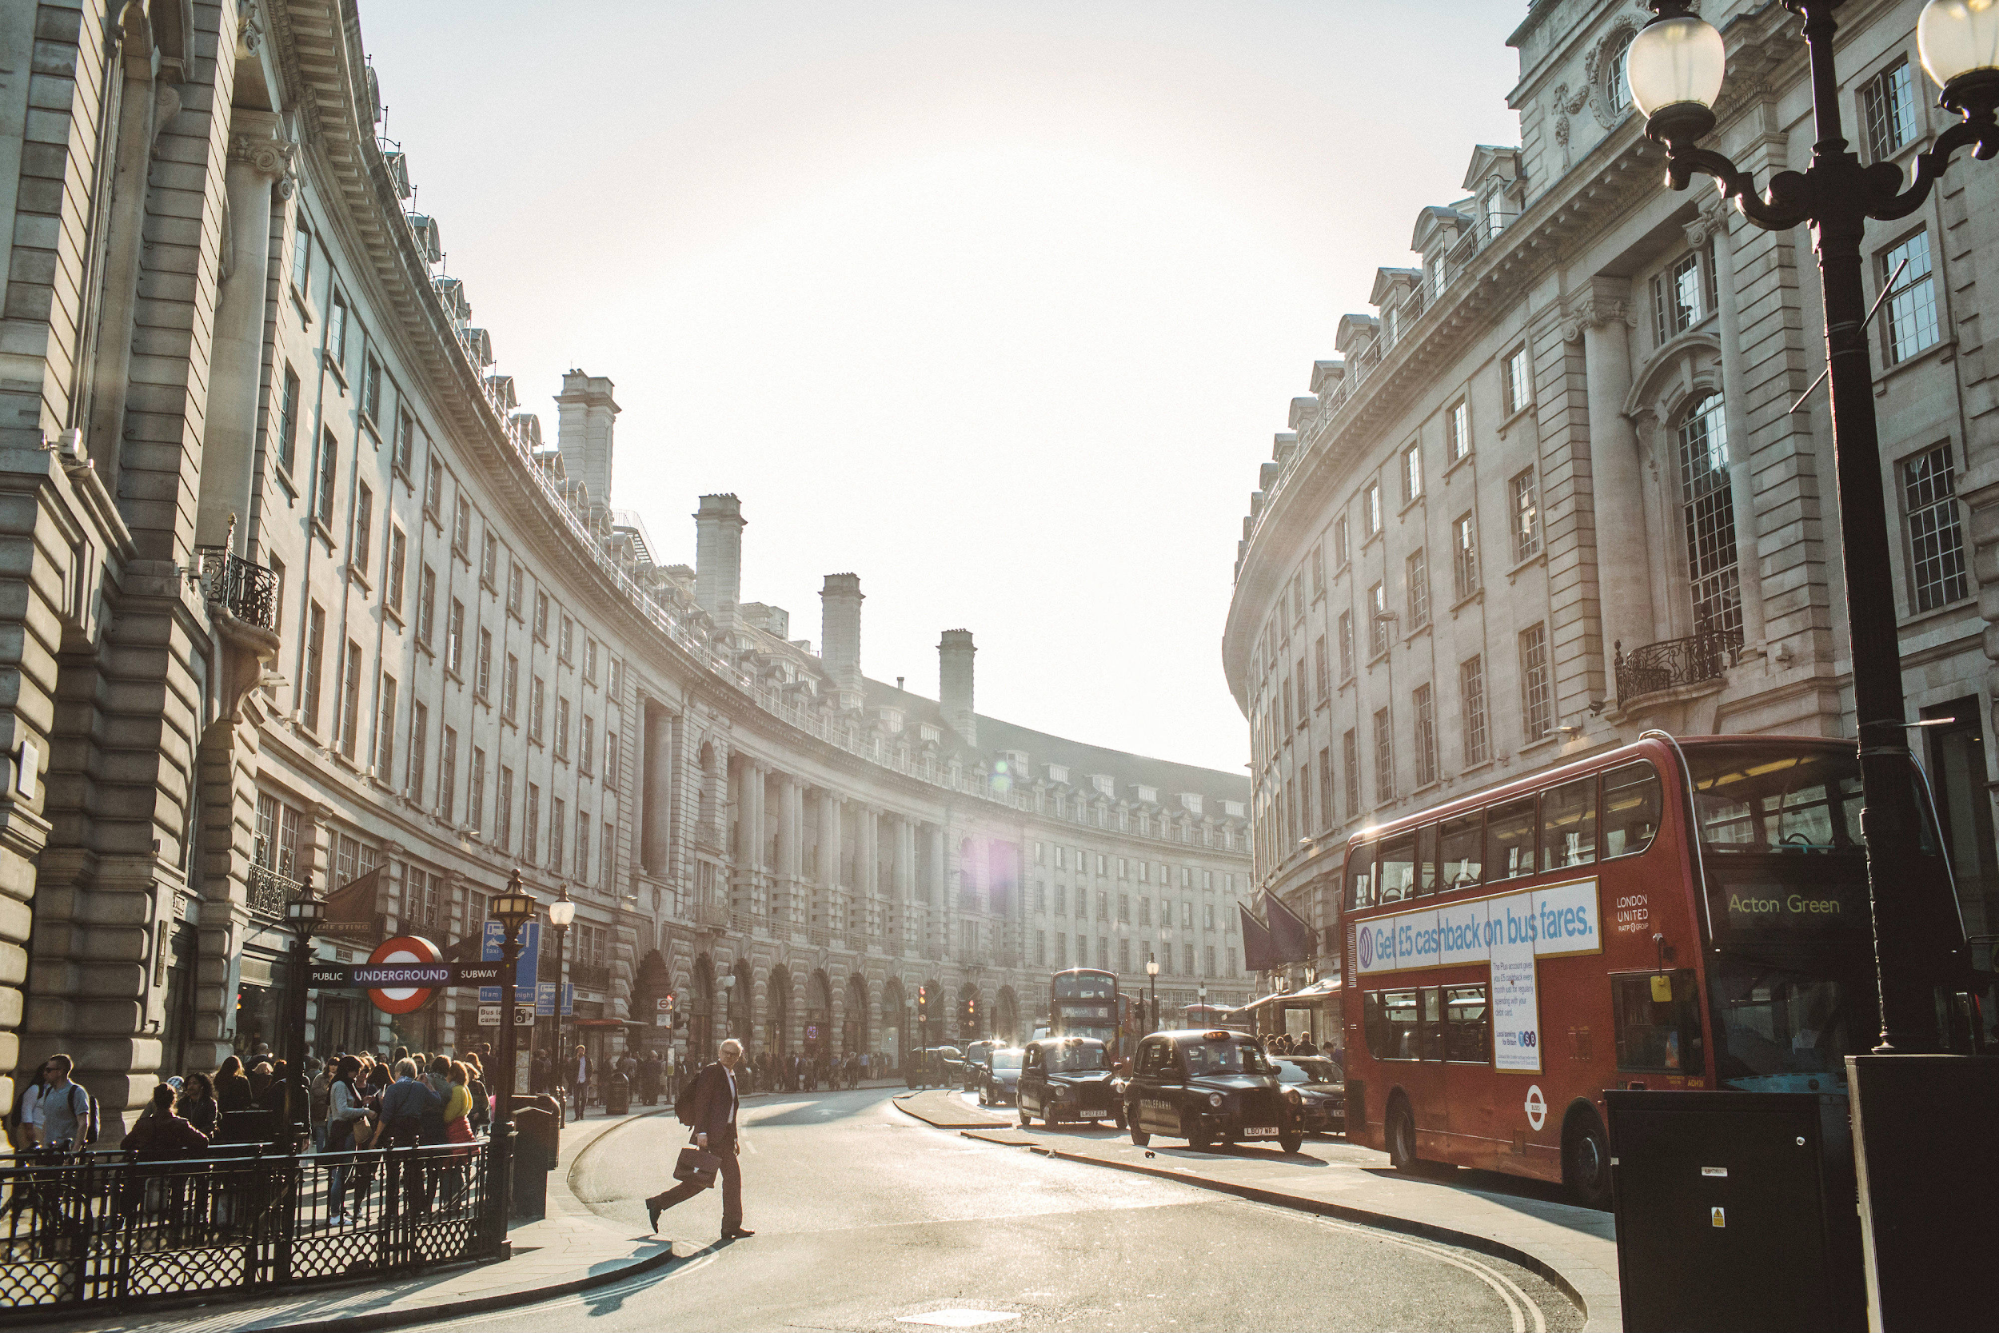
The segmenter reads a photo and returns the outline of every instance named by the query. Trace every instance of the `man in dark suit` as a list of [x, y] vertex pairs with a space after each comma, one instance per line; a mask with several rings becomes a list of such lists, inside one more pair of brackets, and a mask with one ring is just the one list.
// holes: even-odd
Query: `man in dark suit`
[[[738, 1127], [739, 1095], [736, 1083], [736, 1069], [743, 1056], [743, 1045], [732, 1037], [721, 1044], [718, 1063], [708, 1065], [697, 1074], [692, 1091], [692, 1104], [688, 1122], [693, 1126], [692, 1145], [719, 1158], [723, 1190], [722, 1239], [745, 1238], [755, 1233], [743, 1228]], [[659, 1213], [702, 1192], [700, 1181], [691, 1179], [645, 1201], [652, 1231], [657, 1232]]]

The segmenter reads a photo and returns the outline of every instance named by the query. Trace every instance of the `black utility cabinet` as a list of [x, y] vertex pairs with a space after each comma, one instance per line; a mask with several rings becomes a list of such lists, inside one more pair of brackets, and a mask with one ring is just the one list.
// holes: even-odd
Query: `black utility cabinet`
[[1622, 1311], [1627, 1333], [1784, 1333], [1858, 1333], [1867, 1323], [1847, 1099], [1829, 1094], [1610, 1090], [1606, 1094], [1613, 1166]]

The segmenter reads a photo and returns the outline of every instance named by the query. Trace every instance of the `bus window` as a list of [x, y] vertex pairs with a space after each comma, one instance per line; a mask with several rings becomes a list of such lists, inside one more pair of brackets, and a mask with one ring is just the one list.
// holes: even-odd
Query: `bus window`
[[1370, 1054], [1377, 1060], [1412, 1060], [1416, 1058], [1417, 1008], [1417, 993], [1414, 989], [1366, 993], [1364, 997], [1364, 1033]]
[[1444, 1057], [1447, 1061], [1489, 1064], [1491, 1060], [1490, 1017], [1485, 984], [1444, 988], [1444, 1003], [1446, 1026], [1446, 1048]]
[[1442, 1001], [1442, 991], [1435, 987], [1425, 987], [1419, 992], [1422, 1019], [1421, 1026], [1421, 1058], [1430, 1061], [1442, 1061], [1445, 1057], [1445, 1048]]
[[1485, 865], [1487, 883], [1533, 874], [1535, 869], [1536, 829], [1535, 798], [1531, 795], [1490, 807], [1487, 813]]
[[1657, 832], [1662, 806], [1662, 790], [1658, 774], [1649, 761], [1640, 761], [1604, 772], [1603, 779], [1604, 856], [1608, 858], [1638, 854], [1649, 846]]
[[1346, 871], [1347, 878], [1346, 899], [1350, 909], [1362, 909], [1373, 905], [1373, 869], [1375, 844], [1370, 841], [1353, 845], [1349, 850]]
[[1692, 970], [1611, 977], [1619, 1070], [1629, 1071], [1662, 1071], [1702, 1077], [1704, 1070], [1698, 988]]
[[1419, 828], [1417, 836], [1417, 894], [1424, 896], [1437, 892], [1439, 883], [1438, 872], [1438, 825], [1428, 824]]
[[1378, 879], [1378, 901], [1382, 903], [1398, 902], [1413, 897], [1415, 892], [1415, 834], [1411, 832], [1384, 841], [1381, 845]]
[[1595, 777], [1588, 777], [1542, 792], [1542, 866], [1548, 870], [1588, 864], [1596, 859], [1597, 783]]
[[1481, 878], [1483, 833], [1483, 812], [1474, 812], [1444, 821], [1441, 827], [1440, 854], [1442, 887], [1447, 890], [1477, 885]]

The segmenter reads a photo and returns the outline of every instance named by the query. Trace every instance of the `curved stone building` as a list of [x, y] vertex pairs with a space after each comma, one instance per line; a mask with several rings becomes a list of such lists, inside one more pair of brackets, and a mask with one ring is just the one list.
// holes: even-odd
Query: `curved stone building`
[[[1761, 232], [1719, 202], [1704, 178], [1684, 194], [1663, 187], [1662, 151], [1645, 139], [1622, 78], [1623, 49], [1649, 13], [1623, 0], [1535, 0], [1509, 42], [1520, 51], [1520, 147], [1473, 146], [1459, 196], [1418, 212], [1407, 259], [1376, 271], [1369, 312], [1345, 315], [1262, 469], [1245, 523], [1223, 653], [1230, 686], [1252, 727], [1256, 878], [1321, 928], [1321, 968], [1338, 967], [1334, 880], [1345, 838], [1357, 828], [1636, 737], [1644, 730], [1851, 735], [1846, 624], [1817, 274], [1807, 233]], [[1919, 749], [1936, 784], [1973, 936], [1997, 930], [1988, 729], [1999, 644], [1989, 625], [1999, 510], [1999, 418], [1981, 332], [1993, 302], [1974, 261], [1999, 243], [1999, 173], [1962, 162], [1920, 211], [1868, 234], [1878, 408], [1902, 599], [1900, 631], [1911, 714], [1931, 721]], [[1729, 44], [1729, 74], [1712, 143], [1762, 180], [1809, 157], [1814, 135], [1798, 21], [1783, 6], [1730, 0], [1700, 6]], [[1842, 7], [1840, 63], [1858, 152], [1904, 169], [1950, 122], [1915, 59], [1916, 0]]]
[[[138, 1106], [157, 1077], [282, 1041], [294, 964], [283, 908], [307, 878], [331, 898], [316, 956], [352, 961], [389, 935], [420, 934], [456, 957], [476, 957], [487, 899], [517, 866], [543, 901], [565, 891], [580, 907], [563, 943], [574, 1035], [605, 1056], [644, 1040], [698, 1056], [729, 1032], [771, 1049], [898, 1052], [912, 1040], [917, 986], [931, 988], [933, 1035], [1021, 1034], [1045, 1008], [1050, 971], [1088, 961], [1142, 980], [1148, 957], [1160, 961], [1163, 1003], [1247, 999], [1231, 904], [1248, 877], [1247, 778], [1098, 749], [977, 714], [971, 633], [942, 633], [936, 699], [863, 674], [861, 582], [850, 572], [825, 577], [817, 653], [778, 607], [741, 600], [742, 507], [732, 494], [699, 499], [692, 566], [670, 562], [637, 515], [611, 507], [617, 404], [611, 380], [576, 370], [562, 378], [552, 431], [524, 409], [460, 280], [443, 272], [440, 222], [413, 209], [411, 161], [380, 133], [379, 101], [352, 0], [8, 6], [0, 30], [0, 85], [0, 209], [8, 217], [0, 467], [7, 582], [0, 913], [0, 1064], [66, 1048], [107, 1110]], [[307, 1018], [314, 1046], [456, 1048], [478, 1039], [476, 994], [447, 991], [423, 1010], [390, 1018], [358, 994], [316, 993]], [[684, 1026], [655, 1022], [670, 997]], [[558, 980], [549, 940], [540, 975]]]

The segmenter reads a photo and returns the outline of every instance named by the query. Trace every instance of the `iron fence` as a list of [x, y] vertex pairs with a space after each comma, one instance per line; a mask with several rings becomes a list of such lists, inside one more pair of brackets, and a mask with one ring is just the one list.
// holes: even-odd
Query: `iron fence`
[[504, 1151], [488, 1139], [469, 1144], [294, 1155], [247, 1151], [244, 1155], [144, 1161], [122, 1152], [30, 1153], [0, 1156], [0, 1312], [34, 1313], [106, 1304], [143, 1305], [226, 1291], [251, 1293], [505, 1256], [507, 1208]]

